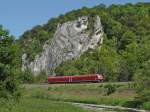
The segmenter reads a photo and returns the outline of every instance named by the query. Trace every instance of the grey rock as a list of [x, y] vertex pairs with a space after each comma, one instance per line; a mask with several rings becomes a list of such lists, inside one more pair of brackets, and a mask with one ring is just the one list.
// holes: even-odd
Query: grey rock
[[39, 55], [36, 56], [34, 61], [32, 62], [28, 62], [27, 56], [25, 53], [22, 57], [22, 71], [24, 71], [27, 69], [31, 70], [31, 72], [35, 75], [36, 75], [43, 71], [46, 71], [46, 73], [51, 73], [49, 74], [54, 75], [54, 69], [58, 66], [63, 62], [67, 60], [70, 60], [74, 58], [78, 57], [82, 54], [89, 49], [93, 49], [97, 47], [99, 45], [97, 44], [102, 44], [103, 40], [103, 29], [101, 23], [100, 18], [98, 15], [96, 18], [94, 26], [94, 29], [92, 33], [87, 30], [88, 26], [88, 17], [85, 16], [83, 17], [78, 18], [78, 20], [70, 21], [63, 24], [58, 24], [57, 29], [52, 40], [50, 44], [45, 43], [43, 47], [43, 52]]

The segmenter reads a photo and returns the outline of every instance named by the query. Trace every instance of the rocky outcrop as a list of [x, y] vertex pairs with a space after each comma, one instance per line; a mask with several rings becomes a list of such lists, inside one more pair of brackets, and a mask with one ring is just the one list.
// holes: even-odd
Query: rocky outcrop
[[43, 47], [43, 52], [39, 55], [36, 56], [34, 61], [32, 62], [28, 62], [27, 56], [25, 53], [22, 57], [22, 70], [25, 71], [26, 69], [30, 69], [35, 75], [40, 73], [42, 71], [51, 72], [49, 73], [54, 74], [54, 69], [63, 62], [70, 59], [78, 57], [82, 54], [89, 49], [93, 49], [98, 45], [102, 44], [103, 40], [103, 31], [101, 23], [100, 18], [99, 16], [96, 16], [95, 21], [92, 28], [93, 28], [92, 33], [89, 29], [88, 22], [88, 17], [85, 16], [83, 17], [78, 18], [78, 20], [70, 21], [63, 24], [59, 24], [52, 40], [50, 44], [45, 43]]

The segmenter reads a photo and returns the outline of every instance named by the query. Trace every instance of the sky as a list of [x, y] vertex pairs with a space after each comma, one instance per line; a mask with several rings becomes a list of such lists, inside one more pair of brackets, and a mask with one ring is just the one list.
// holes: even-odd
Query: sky
[[141, 2], [150, 2], [150, 0], [0, 0], [0, 25], [4, 25], [2, 26], [6, 29], [9, 30], [10, 34], [11, 34], [17, 37], [17, 38], [21, 35], [27, 30], [29, 30], [33, 28], [34, 26], [39, 25], [45, 24], [50, 18], [59, 16], [60, 14], [64, 14], [74, 9], [78, 9], [84, 7], [82, 6], [91, 7], [97, 5], [101, 3], [108, 5], [115, 4], [134, 3]]

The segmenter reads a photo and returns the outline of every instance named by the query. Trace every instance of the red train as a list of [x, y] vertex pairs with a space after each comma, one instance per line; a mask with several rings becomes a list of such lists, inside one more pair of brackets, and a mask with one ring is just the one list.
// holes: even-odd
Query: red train
[[104, 77], [102, 75], [98, 74], [88, 74], [90, 75], [86, 75], [72, 76], [54, 76], [56, 77], [52, 76], [48, 77], [48, 83], [73, 83], [88, 82], [100, 82], [104, 80]]

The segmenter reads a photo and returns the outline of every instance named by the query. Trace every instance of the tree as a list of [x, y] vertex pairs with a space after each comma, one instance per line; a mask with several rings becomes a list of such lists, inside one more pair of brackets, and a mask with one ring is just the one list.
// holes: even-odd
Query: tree
[[131, 44], [131, 43], [136, 41], [136, 36], [132, 31], [128, 31], [124, 33], [120, 41], [119, 48], [121, 50], [125, 50], [127, 46], [127, 45]]
[[150, 94], [149, 96], [150, 92], [150, 85], [149, 87], [150, 83], [150, 60], [149, 60], [145, 62], [144, 62], [140, 68], [138, 69], [137, 70], [135, 74], [134, 80], [137, 86], [135, 87], [137, 87], [138, 99], [143, 102], [149, 102], [150, 100]]
[[11, 36], [9, 34], [6, 30], [5, 31], [1, 25], [0, 30], [0, 99], [4, 99], [9, 100], [11, 99], [18, 100], [20, 96], [19, 87], [19, 85], [18, 76], [20, 72], [18, 68], [19, 68], [19, 60], [18, 53], [19, 53], [17, 45], [15, 42], [14, 38]]
[[139, 65], [138, 60], [138, 49], [139, 51], [137, 43], [134, 42], [132, 43], [128, 45], [127, 45], [125, 50], [121, 52], [121, 56], [122, 58], [120, 62], [119, 71], [119, 75], [118, 80], [121, 81], [131, 81], [134, 74]]
[[116, 50], [109, 48], [111, 47], [103, 46], [101, 50], [97, 52], [98, 54], [97, 53], [98, 58], [97, 56], [98, 60], [94, 62], [98, 63], [96, 64], [98, 65], [94, 67], [96, 68], [98, 73], [102, 73], [104, 76], [106, 81], [116, 81], [118, 77], [118, 73], [119, 67], [120, 57], [117, 53]]

